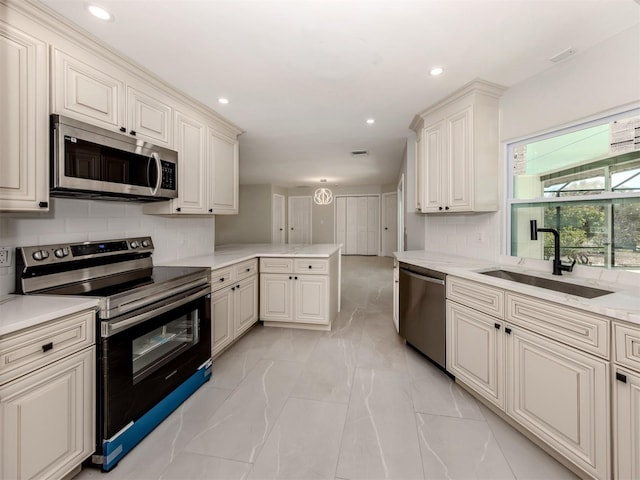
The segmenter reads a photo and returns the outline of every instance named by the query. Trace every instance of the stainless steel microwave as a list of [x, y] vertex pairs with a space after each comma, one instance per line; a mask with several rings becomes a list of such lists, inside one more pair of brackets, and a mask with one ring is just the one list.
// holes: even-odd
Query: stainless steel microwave
[[126, 198], [141, 201], [156, 201], [177, 198], [178, 194], [178, 155], [175, 151], [154, 145], [134, 137], [114, 132], [66, 117], [53, 114], [51, 118], [51, 177], [50, 188], [52, 196], [67, 196], [83, 198], [106, 199]]

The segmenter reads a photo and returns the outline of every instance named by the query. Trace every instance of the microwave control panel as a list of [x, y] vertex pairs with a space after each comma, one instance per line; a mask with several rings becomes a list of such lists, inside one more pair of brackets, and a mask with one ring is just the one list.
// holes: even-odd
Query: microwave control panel
[[176, 190], [176, 164], [174, 163], [161, 160], [162, 170], [162, 175], [161, 188], [168, 190]]

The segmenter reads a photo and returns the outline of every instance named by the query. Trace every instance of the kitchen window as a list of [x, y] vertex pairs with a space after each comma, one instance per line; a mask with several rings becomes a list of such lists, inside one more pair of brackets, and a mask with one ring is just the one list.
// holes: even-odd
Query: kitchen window
[[610, 268], [640, 269], [640, 108], [536, 137], [508, 144], [508, 244], [511, 255], [530, 258], [549, 259], [553, 257], [553, 236], [545, 234], [538, 237], [542, 241], [531, 241], [528, 221], [536, 219], [539, 227], [558, 229], [560, 236], [562, 258], [580, 264]]

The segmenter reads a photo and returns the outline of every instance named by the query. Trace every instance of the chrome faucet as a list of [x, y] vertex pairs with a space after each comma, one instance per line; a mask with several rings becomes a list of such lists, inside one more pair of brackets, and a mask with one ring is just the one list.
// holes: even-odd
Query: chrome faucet
[[537, 220], [530, 220], [530, 230], [531, 240], [538, 240], [537, 232], [543, 232], [552, 233], [554, 236], [554, 247], [553, 274], [556, 275], [562, 275], [562, 271], [571, 272], [576, 262], [574, 259], [570, 266], [563, 264], [560, 258], [560, 237], [559, 233], [556, 229], [548, 228], [537, 228]]

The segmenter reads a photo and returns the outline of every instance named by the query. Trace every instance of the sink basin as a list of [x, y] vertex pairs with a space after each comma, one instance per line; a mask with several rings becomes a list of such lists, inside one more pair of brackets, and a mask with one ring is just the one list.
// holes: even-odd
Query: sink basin
[[613, 293], [614, 292], [595, 288], [556, 281], [545, 278], [528, 275], [499, 269], [479, 273], [490, 276], [516, 282], [534, 286], [560, 292], [591, 299]]

